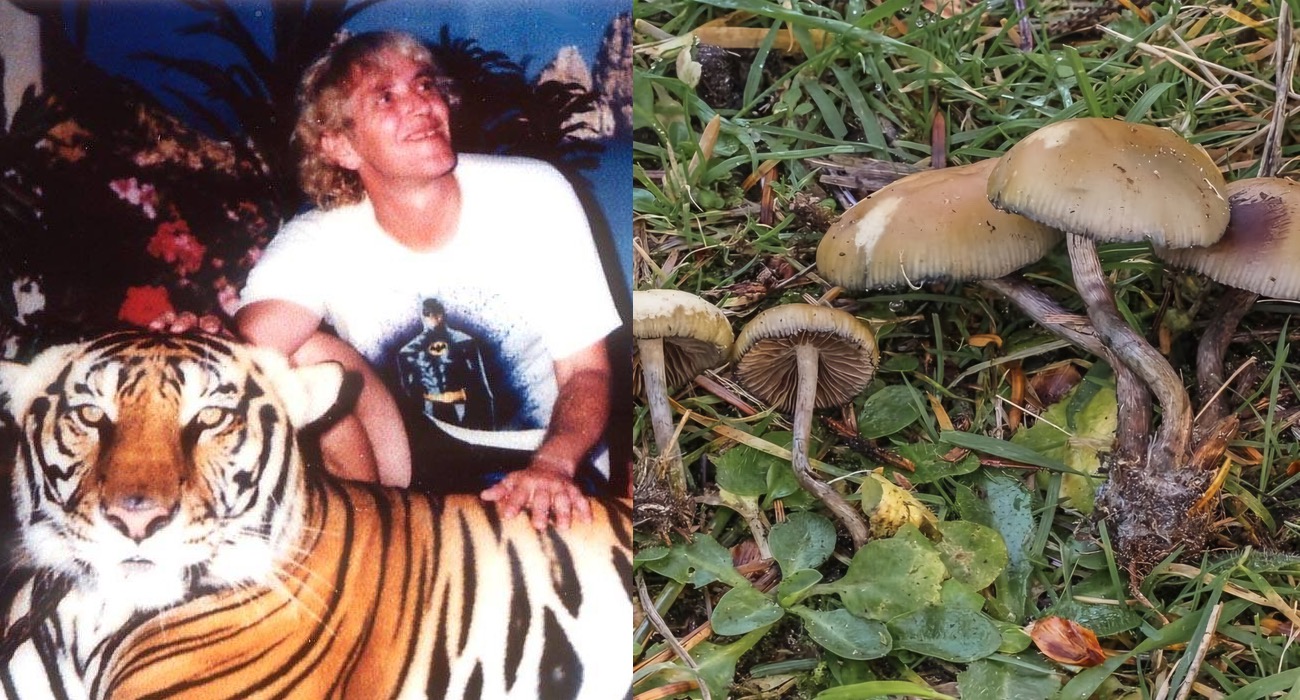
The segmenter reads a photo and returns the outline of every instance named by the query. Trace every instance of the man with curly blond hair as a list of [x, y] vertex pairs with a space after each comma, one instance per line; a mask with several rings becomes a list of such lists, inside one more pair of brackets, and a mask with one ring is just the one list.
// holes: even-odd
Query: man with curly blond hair
[[[329, 469], [348, 477], [443, 490], [482, 490], [483, 498], [501, 501], [507, 514], [527, 510], [538, 528], [589, 516], [581, 490], [608, 418], [610, 369], [605, 337], [620, 325], [582, 207], [568, 182], [550, 165], [526, 159], [456, 153], [451, 145], [449, 101], [438, 68], [427, 48], [409, 34], [363, 33], [339, 42], [304, 74], [295, 139], [300, 151], [301, 185], [317, 207], [285, 224], [250, 275], [235, 321], [239, 334], [252, 342], [279, 349], [299, 363], [337, 360], [363, 378], [354, 411], [332, 427], [321, 443]], [[425, 410], [430, 382], [447, 375], [450, 347], [416, 342], [427, 330], [422, 318], [429, 299], [436, 299], [443, 323], [459, 337], [473, 337], [482, 355], [480, 374], [493, 399], [493, 430], [467, 428]], [[438, 400], [454, 404], [469, 392], [438, 392]], [[432, 373], [423, 383], [409, 378], [413, 368]], [[403, 348], [429, 354], [398, 359]]]

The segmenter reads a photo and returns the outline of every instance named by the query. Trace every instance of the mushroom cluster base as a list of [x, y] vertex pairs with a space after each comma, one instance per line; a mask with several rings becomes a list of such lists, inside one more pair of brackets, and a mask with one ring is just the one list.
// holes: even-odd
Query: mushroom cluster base
[[1197, 508], [1212, 473], [1189, 469], [1187, 465], [1163, 465], [1134, 462], [1122, 464], [1117, 460], [1111, 467], [1109, 478], [1097, 495], [1098, 512], [1110, 529], [1109, 534], [1115, 545], [1115, 553], [1130, 575], [1130, 584], [1136, 588], [1153, 568], [1174, 552], [1202, 552], [1214, 517], [1212, 508]]

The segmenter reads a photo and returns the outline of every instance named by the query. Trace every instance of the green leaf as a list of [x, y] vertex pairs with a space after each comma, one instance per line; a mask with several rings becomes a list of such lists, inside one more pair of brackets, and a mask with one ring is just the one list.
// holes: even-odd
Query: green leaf
[[936, 691], [926, 686], [904, 681], [871, 681], [864, 683], [828, 689], [815, 696], [814, 700], [867, 700], [874, 698], [912, 697], [930, 700], [958, 700], [950, 696]]
[[1008, 565], [997, 580], [997, 600], [1011, 620], [1024, 620], [1029, 600], [1029, 579], [1033, 569], [1035, 523], [1033, 497], [1018, 480], [1000, 472], [985, 471], [979, 474], [976, 484], [980, 494], [963, 486], [956, 488], [958, 509], [963, 519], [991, 527], [1000, 534], [1008, 552]]
[[641, 548], [634, 553], [634, 565], [639, 566], [652, 561], [661, 560], [671, 555], [671, 549], [666, 546], [654, 546]]
[[875, 620], [868, 620], [854, 615], [847, 610], [818, 611], [802, 606], [798, 606], [790, 610], [802, 618], [809, 636], [820, 645], [833, 653], [846, 658], [858, 660], [868, 660], [883, 657], [891, 650], [892, 640], [885, 624]]
[[748, 581], [732, 565], [731, 553], [706, 534], [697, 532], [692, 542], [673, 545], [666, 556], [658, 556], [644, 564], [645, 568], [682, 583], [688, 583], [696, 587], [701, 587], [715, 581], [721, 581], [731, 586], [748, 585]]
[[767, 489], [768, 499], [786, 498], [796, 493], [800, 492], [801, 488], [790, 464], [785, 462], [771, 464], [767, 474]]
[[962, 447], [1001, 458], [1065, 473], [1074, 471], [1062, 461], [1048, 457], [1034, 450], [997, 438], [954, 430], [940, 432], [940, 440]]
[[[767, 500], [784, 498], [800, 492], [801, 488], [789, 462], [764, 453], [767, 458], [768, 469], [766, 476], [766, 488]], [[786, 431], [773, 431], [762, 434], [763, 439], [775, 445], [789, 449], [793, 440], [793, 433]], [[815, 442], [810, 447], [810, 451], [816, 452]]]
[[941, 606], [962, 607], [978, 612], [982, 610], [986, 601], [979, 591], [971, 588], [956, 579], [949, 578], [943, 581], [941, 588]]
[[1108, 571], [1099, 571], [1073, 584], [1066, 595], [1062, 596], [1044, 615], [1054, 615], [1072, 620], [1090, 629], [1100, 637], [1110, 636], [1138, 628], [1142, 623], [1142, 618], [1130, 608], [1121, 604], [1086, 603], [1078, 601], [1076, 597], [1098, 598], [1114, 600], [1127, 594], [1124, 590], [1117, 591]]
[[1102, 480], [1096, 474], [1101, 470], [1100, 452], [1110, 450], [1113, 446], [1117, 424], [1117, 400], [1113, 386], [1099, 387], [1095, 382], [1085, 381], [1067, 394], [1063, 399], [1047, 409], [1033, 426], [1019, 430], [1011, 439], [1012, 443], [1031, 449], [1048, 458], [1061, 461], [1075, 472], [1062, 474], [1060, 495], [1070, 506], [1085, 514], [1090, 514], [1094, 508], [1095, 493]]
[[751, 585], [747, 584], [733, 588], [722, 596], [714, 609], [711, 620], [714, 631], [723, 635], [732, 636], [745, 634], [778, 621], [784, 614], [784, 610], [772, 600]]
[[919, 369], [920, 365], [919, 361], [914, 355], [897, 354], [890, 357], [882, 362], [878, 371], [893, 371], [905, 373], [913, 372]]
[[913, 525], [904, 525], [893, 538], [870, 541], [856, 553], [844, 577], [832, 585], [847, 609], [862, 616], [884, 621], [940, 602], [941, 586], [947, 572], [933, 544]]
[[1032, 638], [1023, 627], [1017, 624], [994, 620], [1002, 636], [1002, 642], [999, 647], [999, 652], [1003, 654], [1017, 654], [1026, 650], [1033, 642]]
[[896, 648], [904, 648], [915, 652], [953, 662], [968, 662], [995, 654], [1002, 642], [1001, 633], [991, 619], [980, 613], [963, 606], [930, 606], [894, 619], [888, 623], [890, 631], [894, 634]]
[[945, 477], [953, 477], [971, 473], [980, 467], [978, 456], [970, 452], [953, 463], [943, 458], [953, 449], [953, 445], [942, 443], [913, 443], [896, 448], [899, 455], [913, 462], [915, 470], [907, 475], [908, 480], [914, 484], [930, 483]]
[[741, 496], [757, 497], [768, 492], [768, 472], [773, 464], [783, 464], [782, 460], [744, 445], [738, 445], [717, 456], [714, 461], [716, 468], [716, 479], [719, 487]]
[[822, 574], [814, 569], [805, 569], [786, 575], [776, 589], [776, 597], [779, 604], [787, 608], [797, 603], [805, 597], [812, 588], [822, 580]]
[[1046, 672], [1036, 672], [1019, 665], [1014, 665], [989, 659], [973, 661], [965, 671], [959, 673], [957, 678], [962, 700], [1005, 700], [1012, 698], [1019, 700], [1048, 700], [1060, 687], [1062, 681], [1057, 674]]
[[[703, 678], [714, 698], [725, 698], [734, 681], [735, 671], [738, 660], [758, 643], [767, 633], [767, 627], [749, 633], [740, 639], [727, 645], [720, 645], [710, 642], [703, 642], [692, 649], [691, 653], [699, 668], [699, 677]], [[686, 680], [693, 680], [697, 677], [685, 667], [678, 672], [665, 674], [661, 677], [668, 682]], [[638, 693], [649, 688], [638, 687]]]
[[1300, 684], [1300, 668], [1286, 670], [1252, 682], [1238, 689], [1230, 695], [1224, 696], [1222, 700], [1255, 700], [1261, 698], [1272, 697], [1283, 692], [1290, 691], [1286, 698], [1292, 698], [1296, 687]]
[[935, 544], [939, 555], [951, 576], [976, 591], [986, 588], [1002, 573], [1008, 562], [1008, 552], [1000, 534], [991, 528], [971, 521], [945, 521], [937, 525], [944, 538]]
[[865, 439], [876, 439], [896, 434], [913, 423], [921, 417], [920, 410], [921, 398], [917, 390], [908, 385], [889, 385], [867, 397], [859, 413], [858, 422], [859, 433]]
[[828, 518], [817, 513], [805, 511], [791, 513], [785, 522], [772, 527], [768, 540], [771, 552], [785, 575], [803, 569], [815, 569], [825, 562], [833, 553], [836, 541], [836, 528]]

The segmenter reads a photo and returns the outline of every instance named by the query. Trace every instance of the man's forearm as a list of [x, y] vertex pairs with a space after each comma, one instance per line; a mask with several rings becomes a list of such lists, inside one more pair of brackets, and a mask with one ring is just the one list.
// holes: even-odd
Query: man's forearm
[[576, 473], [577, 466], [599, 441], [606, 427], [610, 410], [610, 371], [602, 342], [582, 353], [566, 367], [563, 360], [557, 363], [558, 393], [546, 436], [534, 457], [534, 462], [548, 468], [561, 470], [571, 476]]

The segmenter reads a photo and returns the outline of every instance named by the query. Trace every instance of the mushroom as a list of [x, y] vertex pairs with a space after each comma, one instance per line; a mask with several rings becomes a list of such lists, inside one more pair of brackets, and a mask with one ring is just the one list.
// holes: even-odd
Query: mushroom
[[970, 164], [914, 173], [886, 186], [851, 207], [825, 234], [817, 249], [817, 269], [828, 280], [850, 289], [870, 289], [941, 280], [961, 281], [1000, 278], [1041, 259], [1063, 238], [1058, 231], [1020, 216], [1000, 211], [989, 204], [985, 194], [989, 175], [999, 161], [992, 159]]
[[1087, 117], [1060, 122], [1039, 129], [1007, 151], [989, 178], [987, 194], [994, 205], [1067, 232], [1067, 243], [1076, 285], [1097, 332], [1121, 359], [1148, 384], [1165, 413], [1151, 453], [1166, 465], [1183, 464], [1189, 454], [1191, 411], [1188, 395], [1169, 362], [1123, 320], [1101, 271], [1096, 242], [1148, 242], [1171, 248], [1212, 245], [1224, 234], [1229, 214], [1222, 175], [1205, 152], [1171, 131], [1154, 126]]
[[634, 364], [640, 365], [643, 386], [650, 413], [658, 460], [650, 474], [638, 473], [634, 495], [639, 508], [663, 508], [662, 521], [684, 522], [690, 518], [685, 471], [679, 447], [675, 439], [668, 394], [669, 390], [683, 384], [705, 369], [722, 364], [730, 351], [734, 336], [726, 317], [717, 307], [695, 295], [677, 290], [660, 289], [633, 292], [633, 333], [635, 340]]
[[993, 205], [1065, 231], [1075, 283], [1095, 330], [1109, 348], [1150, 387], [1164, 414], [1147, 453], [1130, 462], [1116, 460], [1102, 498], [1102, 508], [1114, 517], [1119, 550], [1135, 574], [1164, 555], [1170, 547], [1204, 536], [1204, 529], [1188, 517], [1188, 509], [1200, 495], [1202, 475], [1185, 473], [1191, 461], [1191, 409], [1187, 391], [1167, 360], [1122, 319], [1101, 269], [1095, 243], [1116, 241], [1143, 242], [1174, 248], [1211, 245], [1222, 236], [1229, 217], [1222, 175], [1206, 153], [1171, 131], [1152, 126], [1104, 119], [1087, 118], [1063, 121], [1041, 128], [1009, 149], [989, 177], [987, 194]]
[[1063, 237], [1059, 231], [1019, 215], [997, 210], [986, 197], [989, 175], [1000, 162], [996, 158], [965, 165], [912, 174], [882, 188], [848, 210], [824, 235], [817, 250], [818, 273], [832, 283], [852, 289], [866, 290], [938, 281], [975, 282], [1010, 299], [1039, 325], [1090, 353], [1105, 358], [1115, 371], [1121, 408], [1128, 419], [1120, 422], [1119, 450], [1136, 453], [1145, 445], [1151, 398], [1139, 380], [1097, 337], [1086, 318], [1068, 312], [1042, 291], [1012, 273], [1043, 258]]
[[1223, 382], [1226, 350], [1234, 331], [1259, 295], [1300, 300], [1300, 270], [1294, 262], [1300, 258], [1300, 184], [1288, 179], [1263, 177], [1241, 180], [1227, 184], [1226, 191], [1231, 210], [1230, 222], [1222, 239], [1209, 247], [1181, 249], [1155, 248], [1156, 254], [1173, 265], [1198, 272], [1226, 286], [1225, 292], [1216, 305], [1215, 313], [1200, 338], [1197, 353], [1197, 391], [1203, 408], [1196, 430], [1200, 434], [1228, 415], [1224, 399], [1211, 400]]
[[873, 332], [850, 313], [836, 309], [805, 304], [788, 304], [770, 308], [758, 314], [741, 329], [733, 349], [737, 378], [748, 391], [778, 410], [793, 413], [792, 468], [801, 486], [825, 503], [847, 529], [857, 549], [868, 540], [868, 531], [861, 515], [836, 490], [813, 475], [808, 455], [813, 410], [849, 403], [871, 380], [879, 361]]

